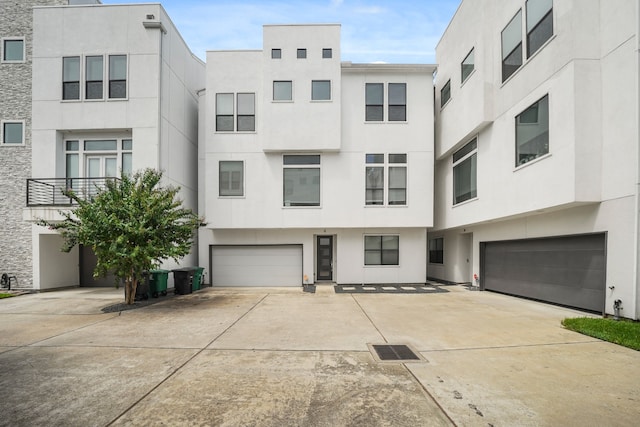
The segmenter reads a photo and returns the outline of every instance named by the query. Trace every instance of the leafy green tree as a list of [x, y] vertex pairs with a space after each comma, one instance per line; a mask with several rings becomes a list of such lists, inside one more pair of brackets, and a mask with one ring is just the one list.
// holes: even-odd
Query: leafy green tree
[[196, 229], [203, 224], [202, 219], [190, 210], [182, 207], [182, 203], [177, 197], [180, 188], [169, 186], [163, 188], [160, 184], [162, 173], [152, 169], [146, 169], [136, 173], [131, 177], [123, 176], [121, 180], [108, 180], [105, 188], [89, 200], [85, 200], [72, 190], [65, 192], [78, 206], [70, 211], [60, 211], [64, 218], [60, 223], [40, 219], [37, 223], [58, 231], [64, 239], [62, 251], [68, 252], [78, 244], [92, 247], [98, 261], [93, 277], [105, 276], [109, 272], [114, 273], [118, 281], [124, 279], [126, 304], [133, 304], [138, 284], [144, 277], [144, 272], [158, 267], [162, 261], [171, 258], [177, 262], [190, 252]]

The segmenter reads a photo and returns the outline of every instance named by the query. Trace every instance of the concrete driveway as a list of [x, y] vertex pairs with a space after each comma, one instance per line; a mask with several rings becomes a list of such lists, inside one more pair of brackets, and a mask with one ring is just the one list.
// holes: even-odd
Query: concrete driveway
[[[571, 310], [486, 292], [475, 292], [449, 285], [445, 294], [335, 294], [332, 287], [319, 287], [315, 294], [284, 288], [231, 289], [206, 288], [191, 295], [171, 297], [148, 307], [118, 313], [102, 314], [101, 308], [122, 300], [122, 289], [76, 289], [16, 297], [0, 301], [0, 426], [202, 425], [247, 426], [602, 426], [633, 426], [640, 420], [640, 353], [565, 330], [559, 323], [563, 318], [585, 315]], [[367, 344], [407, 344], [420, 352], [424, 362], [377, 362]]]

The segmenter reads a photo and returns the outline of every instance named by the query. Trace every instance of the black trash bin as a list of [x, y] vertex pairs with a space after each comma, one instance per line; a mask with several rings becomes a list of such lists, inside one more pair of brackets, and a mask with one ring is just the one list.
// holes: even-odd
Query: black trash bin
[[195, 269], [191, 268], [181, 268], [172, 270], [174, 277], [174, 284], [175, 294], [182, 295], [188, 294], [192, 293], [192, 285]]

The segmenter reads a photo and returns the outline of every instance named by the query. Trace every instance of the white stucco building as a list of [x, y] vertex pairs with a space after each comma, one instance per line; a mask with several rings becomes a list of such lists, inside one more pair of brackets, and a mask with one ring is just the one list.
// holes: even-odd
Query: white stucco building
[[[56, 219], [67, 201], [60, 193], [60, 188], [71, 187], [80, 193], [89, 192], [106, 178], [149, 167], [164, 171], [164, 183], [182, 187], [181, 196], [187, 207], [197, 209], [197, 144], [198, 90], [204, 87], [205, 66], [189, 49], [160, 4], [116, 5], [94, 5], [35, 7], [33, 11], [33, 69], [32, 178], [27, 181], [27, 198], [23, 216], [27, 222], [39, 218]], [[113, 279], [97, 280], [91, 278], [95, 259], [90, 248], [76, 248], [69, 254], [60, 252], [61, 240], [59, 235], [45, 228], [33, 225], [33, 289], [44, 290], [62, 286], [112, 284]], [[197, 265], [196, 250], [183, 260], [181, 265]]]
[[463, 0], [437, 47], [436, 111], [435, 226], [429, 230], [430, 257], [428, 267], [429, 277], [455, 282], [473, 282], [476, 274], [481, 288], [612, 314], [617, 300], [625, 317], [639, 318], [638, 273], [638, 78], [637, 1], [621, 0], [614, 3], [591, 0], [521, 0], [504, 3], [490, 0]]
[[381, 65], [340, 62], [340, 25], [270, 25], [264, 27], [262, 51], [210, 51], [207, 55], [207, 83], [200, 100], [199, 205], [208, 223], [199, 236], [200, 265], [207, 267], [207, 281], [215, 285], [268, 285], [291, 286], [325, 281], [343, 284], [382, 283], [424, 283], [426, 275], [426, 228], [433, 225], [433, 65]]

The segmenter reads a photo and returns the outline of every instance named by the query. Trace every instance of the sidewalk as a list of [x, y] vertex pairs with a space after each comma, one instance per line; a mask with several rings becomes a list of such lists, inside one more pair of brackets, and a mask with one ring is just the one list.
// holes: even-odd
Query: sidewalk
[[[190, 295], [169, 297], [150, 306], [118, 313], [102, 313], [100, 308], [122, 301], [122, 289], [77, 289], [21, 296], [0, 301], [0, 382], [2, 415], [0, 425], [166, 425], [295, 426], [387, 425], [392, 426], [634, 425], [640, 417], [640, 353], [562, 329], [561, 319], [585, 315], [576, 311], [486, 292], [472, 292], [458, 286], [445, 287], [450, 292], [430, 294], [335, 294], [332, 287], [318, 286], [315, 294], [301, 292], [302, 288], [207, 288]], [[377, 362], [367, 344], [409, 344], [427, 360], [414, 362]]]

